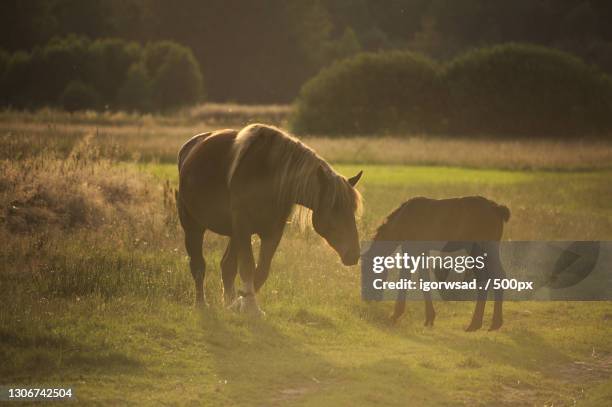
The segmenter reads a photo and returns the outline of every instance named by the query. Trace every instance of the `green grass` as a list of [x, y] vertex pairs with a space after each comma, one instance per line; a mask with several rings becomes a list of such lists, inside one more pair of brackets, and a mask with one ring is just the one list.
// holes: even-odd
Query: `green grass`
[[[472, 313], [473, 303], [436, 303], [436, 326], [423, 328], [424, 308], [421, 302], [408, 303], [408, 313], [397, 327], [388, 324], [392, 303], [364, 303], [360, 297], [359, 267], [343, 267], [335, 253], [312, 231], [289, 226], [273, 262], [272, 273], [259, 298], [267, 317], [256, 322], [223, 309], [219, 264], [227, 239], [207, 233], [204, 249], [207, 262], [206, 292], [211, 308], [194, 310], [192, 281], [169, 189], [177, 183], [176, 150], [189, 135], [219, 127], [238, 127], [256, 117], [281, 119], [287, 108], [242, 109], [225, 124], [227, 106], [207, 106], [170, 117], [135, 117], [124, 114], [109, 115], [5, 112], [0, 114], [0, 199], [0, 384], [73, 386], [78, 400], [92, 404], [265, 405], [612, 405], [612, 304], [607, 302], [507, 302], [504, 327], [498, 332], [463, 333]], [[528, 141], [415, 137], [336, 138], [306, 138], [344, 176], [365, 170], [359, 186], [366, 206], [358, 227], [363, 240], [367, 240], [387, 214], [405, 200], [416, 196], [441, 197], [483, 195], [506, 205], [513, 211], [503, 237], [512, 240], [612, 240], [611, 144], [592, 141]], [[5, 221], [16, 212], [28, 227], [28, 216], [38, 216], [36, 228], [10, 231]], [[84, 213], [75, 227], [52, 211]], [[54, 205], [43, 207], [27, 207], [31, 196]], [[491, 318], [488, 306], [484, 328]]]
[[[455, 167], [371, 165], [335, 165], [335, 170], [349, 177], [363, 169], [364, 175], [359, 187], [363, 195], [366, 208], [361, 224], [361, 231], [365, 237], [369, 236], [384, 217], [404, 201], [416, 196], [425, 196], [438, 198], [473, 195], [483, 195], [506, 205], [511, 209], [512, 215], [504, 234], [505, 238], [511, 240], [604, 240], [612, 238], [612, 210], [609, 204], [612, 200], [612, 170], [581, 171], [577, 172], [561, 171], [535, 171], [480, 169], [468, 169]], [[176, 165], [170, 164], [142, 164], [139, 168], [152, 174], [159, 180], [176, 183], [177, 177]]]
[[[192, 308], [192, 288], [179, 228], [162, 222], [161, 217], [150, 224], [55, 233], [39, 248], [29, 236], [11, 242], [13, 254], [3, 251], [2, 294], [0, 305], [0, 384], [45, 384], [74, 386], [78, 400], [110, 404], [143, 403], [214, 405], [569, 405], [604, 405], [612, 403], [610, 368], [612, 351], [612, 305], [608, 303], [506, 303], [505, 324], [500, 332], [463, 333], [473, 309], [472, 303], [438, 303], [435, 328], [423, 328], [423, 303], [409, 303], [407, 317], [395, 328], [387, 324], [392, 303], [364, 303], [359, 296], [359, 267], [346, 268], [314, 232], [289, 228], [274, 260], [272, 274], [259, 299], [267, 317], [256, 322], [222, 308], [219, 262], [225, 239], [208, 235], [204, 250], [207, 261], [207, 294], [212, 307], [202, 311]], [[509, 206], [513, 212], [504, 237], [512, 239], [612, 239], [612, 220], [610, 171], [568, 172], [480, 170], [445, 167], [418, 167], [371, 165], [337, 165], [335, 169], [348, 176], [364, 168], [361, 190], [367, 207], [359, 227], [365, 240], [386, 214], [404, 200], [419, 195], [438, 197], [483, 194]], [[171, 164], [121, 164], [151, 174], [158, 191], [166, 179], [176, 184], [176, 166]], [[484, 325], [491, 321], [488, 307]]]

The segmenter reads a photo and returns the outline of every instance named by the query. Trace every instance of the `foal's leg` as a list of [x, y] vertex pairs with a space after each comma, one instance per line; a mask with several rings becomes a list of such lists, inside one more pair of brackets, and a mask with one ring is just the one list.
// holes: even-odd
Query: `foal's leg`
[[404, 313], [405, 312], [406, 304], [406, 294], [405, 290], [402, 290], [399, 294], [398, 292], [398, 297], [395, 302], [394, 311], [391, 317], [391, 322], [392, 324], [396, 324]]
[[[395, 325], [404, 313], [406, 306], [406, 302], [407, 290], [400, 290], [398, 294], [395, 304], [394, 311], [391, 317], [391, 323]], [[401, 269], [399, 274], [401, 279], [410, 279], [411, 277], [410, 272], [404, 269]]]
[[[477, 281], [477, 298], [474, 311], [470, 325], [464, 330], [467, 332], [476, 331], [482, 327], [484, 312], [488, 294], [488, 290], [485, 291], [486, 281], [489, 274], [486, 268], [482, 270], [474, 270], [475, 277]], [[470, 254], [475, 257], [483, 254], [482, 248], [476, 243]]]
[[238, 271], [237, 255], [236, 244], [232, 244], [232, 239], [230, 238], [221, 262], [222, 278], [224, 289], [224, 304], [228, 306], [232, 304], [236, 297], [234, 285], [236, 275]]
[[[491, 325], [489, 329], [490, 331], [499, 329], [503, 324], [503, 314], [502, 310], [503, 300], [503, 288], [494, 289], [494, 301], [495, 299], [493, 316]], [[489, 259], [491, 267], [491, 272], [489, 273], [494, 278], [505, 278], [506, 274], [501, 263], [499, 242], [493, 247], [489, 253]]]
[[[435, 318], [435, 311], [433, 305], [431, 291], [423, 291], [424, 300], [425, 304], [425, 321], [424, 326], [433, 326]], [[420, 269], [419, 274], [420, 278], [424, 281], [430, 281], [429, 270]]]
[[257, 267], [255, 272], [254, 283], [255, 292], [258, 292], [262, 285], [264, 284], [268, 277], [273, 256], [277, 248], [283, 233], [283, 228], [269, 235], [261, 236], [261, 243]]

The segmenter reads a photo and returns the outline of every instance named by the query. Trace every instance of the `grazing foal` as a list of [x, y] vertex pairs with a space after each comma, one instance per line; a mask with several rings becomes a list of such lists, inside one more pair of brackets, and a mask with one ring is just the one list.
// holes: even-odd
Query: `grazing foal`
[[[468, 245], [471, 247], [462, 247], [459, 242], [498, 242], [502, 236], [504, 224], [510, 217], [509, 209], [483, 197], [474, 196], [468, 197], [436, 200], [422, 197], [414, 198], [407, 201], [391, 213], [378, 229], [374, 237], [374, 241], [446, 241], [451, 242], [445, 247], [445, 251], [468, 250], [472, 256], [481, 255], [484, 250], [480, 244]], [[498, 273], [495, 277], [504, 278], [505, 274], [501, 266], [498, 245], [490, 243], [487, 261], [491, 268], [475, 274], [478, 281], [491, 277], [491, 273]], [[478, 296], [472, 320], [466, 331], [473, 331], [481, 328], [487, 294], [486, 290], [478, 290]], [[503, 290], [494, 290], [495, 302], [493, 318], [490, 330], [499, 329], [503, 323], [502, 310]], [[433, 326], [435, 315], [430, 292], [424, 292], [426, 320], [425, 325]], [[405, 291], [398, 296], [392, 320], [396, 322], [405, 311]]]

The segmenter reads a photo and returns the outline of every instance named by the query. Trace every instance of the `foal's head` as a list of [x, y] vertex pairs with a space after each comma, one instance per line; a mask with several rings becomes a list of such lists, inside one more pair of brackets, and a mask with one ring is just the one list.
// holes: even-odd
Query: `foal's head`
[[355, 214], [361, 203], [360, 195], [354, 187], [361, 177], [362, 172], [349, 179], [333, 174], [321, 169], [318, 174], [319, 186], [318, 205], [313, 209], [312, 220], [315, 231], [324, 238], [340, 257], [344, 265], [352, 265], [357, 264], [360, 254], [359, 240], [355, 218]]

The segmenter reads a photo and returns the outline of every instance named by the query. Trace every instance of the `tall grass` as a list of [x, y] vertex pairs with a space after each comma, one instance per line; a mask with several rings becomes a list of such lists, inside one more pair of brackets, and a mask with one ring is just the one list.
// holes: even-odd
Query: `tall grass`
[[179, 109], [169, 114], [156, 114], [150, 113], [144, 114], [122, 111], [103, 111], [87, 110], [70, 113], [59, 109], [51, 108], [44, 108], [34, 111], [5, 109], [0, 111], [0, 123], [35, 123], [49, 125], [63, 124], [78, 125], [119, 126], [123, 125], [142, 126], [180, 126], [207, 123], [243, 123], [257, 121], [280, 125], [287, 122], [288, 117], [292, 109], [290, 105], [249, 105], [207, 103]]
[[[0, 276], [4, 290], [35, 297], [66, 296], [70, 297], [97, 294], [107, 297], [131, 294], [187, 300], [189, 288], [187, 275], [183, 274], [184, 258], [178, 254], [180, 240], [173, 190], [169, 184], [161, 185], [142, 172], [101, 157], [97, 149], [88, 137], [78, 141], [65, 159], [61, 159], [50, 153], [44, 153], [21, 160], [0, 160], [0, 206], [4, 209], [0, 224], [0, 262], [2, 269]], [[14, 302], [14, 297], [2, 296], [2, 301]]]
[[[573, 140], [547, 139], [529, 140], [501, 139], [493, 140], [483, 136], [461, 139], [414, 134], [392, 136], [336, 138], [305, 136], [301, 139], [314, 148], [328, 161], [339, 163], [386, 164], [455, 166], [475, 168], [576, 170], [612, 168], [612, 142], [599, 139], [579, 139]], [[175, 163], [178, 149], [190, 137], [196, 134], [223, 128], [239, 129], [250, 121], [185, 123], [166, 125], [154, 122], [140, 124], [136, 122], [120, 125], [106, 123], [98, 125], [87, 124], [15, 122], [0, 120], [0, 158], [15, 159], [34, 156], [43, 153], [66, 157], [83, 136], [88, 135], [102, 157], [126, 161]]]

